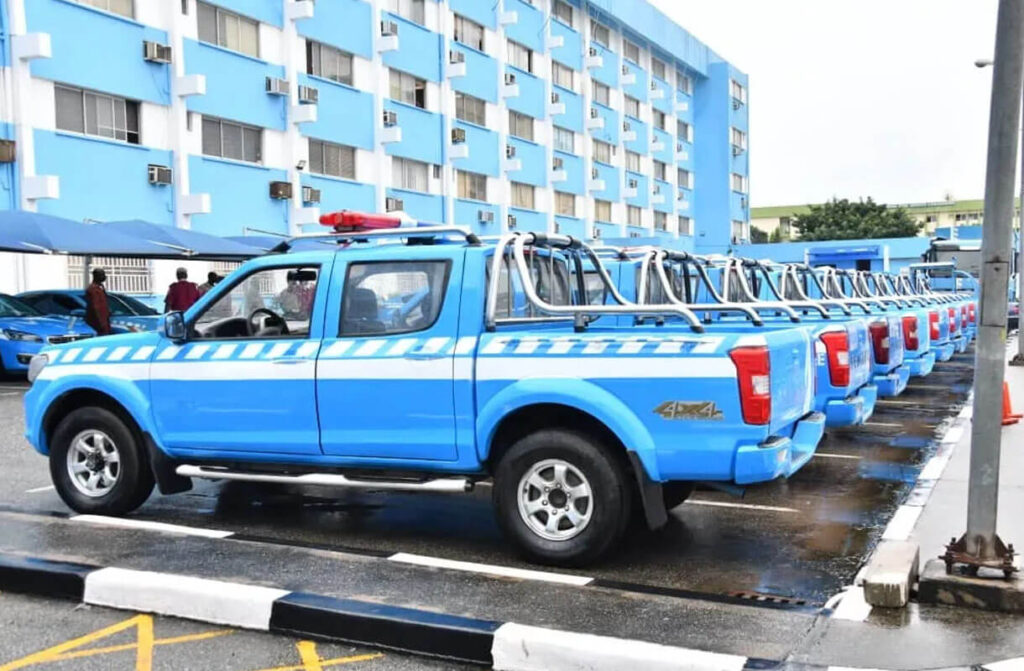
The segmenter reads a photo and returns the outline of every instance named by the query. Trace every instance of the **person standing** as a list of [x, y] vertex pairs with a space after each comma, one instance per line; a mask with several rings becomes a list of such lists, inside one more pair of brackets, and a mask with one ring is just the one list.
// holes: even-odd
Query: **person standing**
[[215, 272], [210, 271], [208, 274], [207, 282], [198, 287], [200, 297], [204, 295], [215, 286], [222, 278]]
[[111, 334], [109, 302], [104, 286], [106, 278], [105, 269], [95, 267], [92, 271], [92, 282], [87, 288], [85, 293], [86, 301], [86, 311], [84, 320], [99, 336]]
[[177, 269], [176, 273], [177, 281], [171, 284], [165, 298], [165, 312], [185, 311], [198, 301], [200, 295], [198, 287], [195, 283], [188, 281], [188, 277], [187, 270], [183, 267]]

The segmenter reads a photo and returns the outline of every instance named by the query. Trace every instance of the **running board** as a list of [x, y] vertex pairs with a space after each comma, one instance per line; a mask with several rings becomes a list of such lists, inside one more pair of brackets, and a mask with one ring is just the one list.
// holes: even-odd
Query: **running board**
[[181, 465], [176, 468], [177, 475], [185, 477], [208, 479], [270, 483], [354, 488], [361, 489], [404, 491], [422, 491], [456, 493], [465, 493], [473, 490], [474, 482], [466, 477], [441, 478], [419, 482], [407, 480], [354, 479], [341, 474], [327, 473], [309, 473], [294, 475], [234, 471], [222, 468], [187, 465]]

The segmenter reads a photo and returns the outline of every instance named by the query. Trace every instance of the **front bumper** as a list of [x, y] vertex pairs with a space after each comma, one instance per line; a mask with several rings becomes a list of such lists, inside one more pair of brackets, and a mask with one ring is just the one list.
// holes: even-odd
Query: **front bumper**
[[823, 435], [825, 426], [825, 415], [814, 411], [797, 422], [792, 437], [774, 437], [758, 445], [739, 446], [736, 456], [735, 479], [736, 484], [748, 484], [770, 481], [780, 477], [790, 477], [811, 459]]
[[860, 388], [857, 393], [846, 398], [828, 401], [825, 407], [826, 427], [840, 427], [858, 425], [863, 423], [873, 414], [879, 389], [873, 384], [868, 384]]
[[924, 377], [931, 373], [934, 367], [936, 360], [936, 352], [929, 351], [924, 354], [916, 358], [905, 360], [905, 364], [909, 367], [912, 376], [920, 377]]
[[908, 383], [911, 372], [910, 368], [907, 364], [902, 364], [894, 370], [887, 374], [873, 376], [872, 381], [878, 388], [879, 395], [885, 397], [898, 396], [904, 391]]
[[9, 372], [27, 372], [29, 363], [32, 357], [42, 349], [44, 343], [5, 340], [0, 345], [0, 357], [3, 369]]

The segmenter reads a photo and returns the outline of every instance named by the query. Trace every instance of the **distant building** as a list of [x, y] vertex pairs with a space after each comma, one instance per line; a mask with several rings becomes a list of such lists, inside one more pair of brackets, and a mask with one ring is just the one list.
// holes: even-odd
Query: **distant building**
[[[968, 227], [980, 227], [982, 223], [984, 204], [983, 200], [963, 200], [905, 204], [889, 204], [890, 208], [902, 207], [923, 227], [919, 235], [929, 237], [936, 235], [953, 238], [953, 230]], [[777, 228], [784, 240], [799, 238], [799, 233], [793, 225], [794, 218], [810, 212], [810, 205], [786, 205], [788, 206], [757, 207], [751, 208], [751, 227], [760, 229], [770, 236]], [[1019, 206], [1015, 212], [1014, 226], [1019, 227]]]

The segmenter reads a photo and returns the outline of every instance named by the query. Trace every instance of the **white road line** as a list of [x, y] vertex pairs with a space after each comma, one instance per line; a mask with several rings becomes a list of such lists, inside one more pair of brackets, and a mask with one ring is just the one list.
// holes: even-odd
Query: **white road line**
[[923, 509], [922, 506], [901, 505], [897, 510], [887, 526], [881, 540], [889, 540], [902, 541], [907, 540], [912, 532]]
[[862, 456], [850, 455], [846, 455], [827, 453], [816, 452], [814, 456], [818, 457], [836, 459], [857, 460], [861, 460], [864, 458]]
[[869, 427], [876, 427], [889, 428], [902, 429], [904, 425], [897, 423], [871, 422], [865, 422], [862, 426]]
[[12, 392], [5, 391], [1, 392], [0, 391], [0, 396], [17, 396], [21, 395], [21, 392], [15, 392], [17, 391]]
[[1019, 658], [984, 664], [982, 668], [986, 669], [986, 671], [1019, 671], [1024, 668], [1024, 657]]
[[592, 582], [593, 578], [585, 576], [579, 576], [516, 568], [461, 561], [404, 553], [398, 553], [387, 558], [390, 561], [414, 565], [477, 573], [501, 577], [508, 577], [526, 580], [584, 586]]
[[699, 500], [686, 500], [685, 504], [730, 508], [760, 510], [776, 512], [799, 513], [800, 511], [794, 508], [770, 506], [752, 504]]
[[919, 406], [921, 402], [917, 401], [898, 400], [892, 399], [876, 399], [876, 405], [910, 406]]
[[168, 533], [201, 537], [210, 538], [226, 538], [235, 534], [228, 531], [192, 527], [142, 520], [110, 517], [97, 515], [78, 515], [70, 518], [71, 521], [129, 529], [144, 529]]
[[863, 587], [852, 587], [847, 590], [832, 614], [833, 619], [845, 620], [859, 622], [863, 622], [871, 612], [872, 608], [865, 600]]
[[56, 490], [54, 485], [49, 485], [47, 486], [39, 487], [27, 490], [25, 493], [32, 494], [39, 493], [52, 490]]

